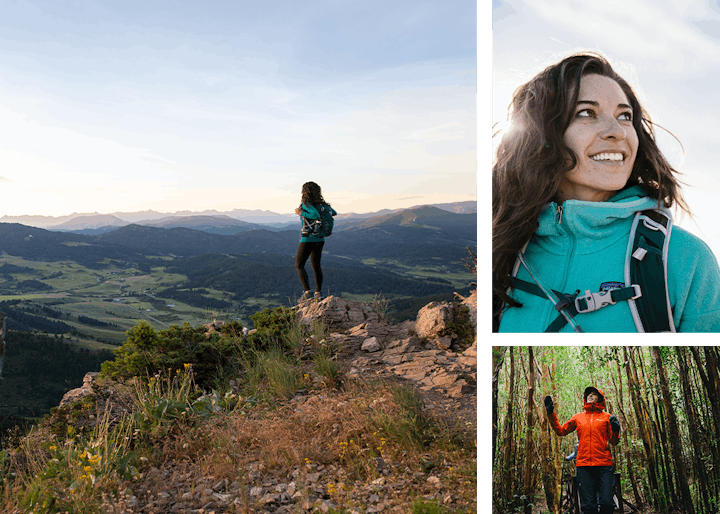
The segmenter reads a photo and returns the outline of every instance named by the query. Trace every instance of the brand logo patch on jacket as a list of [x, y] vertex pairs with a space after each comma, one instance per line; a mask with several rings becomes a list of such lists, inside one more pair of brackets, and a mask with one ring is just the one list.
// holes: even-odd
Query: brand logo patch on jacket
[[622, 282], [605, 282], [600, 285], [600, 292], [604, 292], [619, 289], [625, 288], [625, 284]]

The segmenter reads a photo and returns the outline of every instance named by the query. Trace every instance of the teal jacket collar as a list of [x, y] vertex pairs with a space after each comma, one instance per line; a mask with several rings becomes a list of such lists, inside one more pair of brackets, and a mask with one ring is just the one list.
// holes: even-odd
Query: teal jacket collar
[[576, 200], [566, 200], [559, 209], [557, 203], [553, 202], [546, 205], [539, 218], [539, 227], [534, 237], [537, 243], [547, 251], [556, 254], [565, 254], [569, 245], [574, 244], [576, 251], [582, 254], [595, 252], [615, 242], [618, 238], [627, 237], [634, 216], [636, 212], [657, 207], [657, 202], [648, 196], [642, 186], [636, 185], [620, 192], [605, 202], [596, 202]]

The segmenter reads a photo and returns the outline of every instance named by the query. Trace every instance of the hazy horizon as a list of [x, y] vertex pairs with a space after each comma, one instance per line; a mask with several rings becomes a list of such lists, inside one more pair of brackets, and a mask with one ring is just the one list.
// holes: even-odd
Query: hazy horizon
[[[52, 218], [56, 219], [77, 216], [116, 216], [122, 214], [131, 214], [136, 215], [144, 213], [150, 213], [168, 215], [177, 215], [183, 213], [187, 213], [190, 215], [202, 215], [205, 213], [215, 213], [222, 214], [235, 211], [266, 213], [282, 216], [297, 216], [292, 212], [278, 212], [266, 209], [247, 209], [238, 207], [236, 208], [227, 210], [211, 209], [206, 209], [198, 211], [192, 211], [187, 209], [175, 211], [159, 211], [152, 209], [139, 210], [135, 211], [93, 212], [74, 212], [67, 214], [62, 214], [54, 216], [50, 215], [32, 214], [6, 215], [6, 214], [0, 215], [0, 219], [7, 218], [21, 218], [25, 217], [34, 218]], [[347, 214], [367, 214], [384, 211], [391, 211], [407, 209], [418, 207], [425, 205], [448, 205], [469, 203], [473, 203], [477, 204], [477, 200], [460, 200], [462, 201], [450, 202], [424, 203], [412, 205], [408, 207], [386, 207], [381, 209], [369, 211], [349, 211], [337, 213], [340, 215]]]

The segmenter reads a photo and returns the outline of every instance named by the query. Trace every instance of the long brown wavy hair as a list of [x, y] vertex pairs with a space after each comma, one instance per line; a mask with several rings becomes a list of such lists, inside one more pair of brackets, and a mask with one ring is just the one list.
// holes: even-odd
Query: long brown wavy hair
[[649, 114], [642, 108], [631, 86], [616, 73], [604, 57], [595, 53], [585, 52], [572, 55], [547, 68], [516, 90], [509, 108], [510, 129], [502, 138], [497, 150], [492, 174], [493, 314], [493, 331], [498, 331], [501, 312], [508, 306], [521, 307], [506, 293], [512, 286], [509, 277], [518, 253], [531, 238], [537, 229], [539, 216], [545, 205], [555, 199], [564, 175], [577, 165], [577, 156], [564, 142], [564, 134], [572, 119], [578, 98], [580, 80], [584, 75], [595, 74], [610, 78], [617, 82], [628, 99], [633, 111], [633, 124], [638, 136], [638, 151], [632, 172], [625, 188], [641, 183], [649, 196], [657, 200], [659, 206], [670, 207], [675, 203], [684, 210], [689, 212], [676, 177], [678, 173], [668, 162], [657, 146], [654, 129]]
[[301, 199], [302, 203], [313, 204], [325, 204], [330, 205], [324, 199], [322, 195], [321, 189], [319, 185], [313, 182], [306, 182], [302, 187], [302, 195]]

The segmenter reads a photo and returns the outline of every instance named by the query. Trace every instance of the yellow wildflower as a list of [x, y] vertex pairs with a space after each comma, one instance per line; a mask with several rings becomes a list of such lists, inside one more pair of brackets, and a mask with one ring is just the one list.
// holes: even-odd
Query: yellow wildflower
[[53, 445], [51, 445], [50, 447], [49, 445], [49, 450], [53, 451], [57, 449], [57, 446]]

